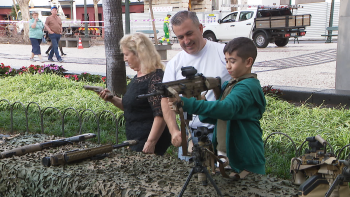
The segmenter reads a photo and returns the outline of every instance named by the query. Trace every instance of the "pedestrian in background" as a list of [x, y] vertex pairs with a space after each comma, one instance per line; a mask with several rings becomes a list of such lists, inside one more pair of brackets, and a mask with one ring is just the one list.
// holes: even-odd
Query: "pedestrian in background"
[[40, 45], [42, 41], [43, 35], [43, 30], [44, 26], [43, 22], [39, 19], [38, 18], [38, 12], [34, 11], [32, 14], [32, 19], [29, 20], [29, 36], [31, 43], [32, 47], [31, 58], [30, 56], [30, 61], [35, 62], [34, 57], [34, 55], [38, 55], [39, 58], [42, 63], [45, 61], [42, 59]]
[[162, 44], [165, 40], [166, 38], [167, 40], [167, 44], [171, 45], [171, 43], [169, 39], [169, 22], [171, 15], [172, 14], [168, 13], [164, 20], [163, 28], [165, 36], [164, 34], [164, 38], [163, 36], [162, 40], [158, 41]]
[[53, 55], [55, 54], [56, 57], [59, 62], [62, 63], [63, 61], [60, 55], [59, 54], [58, 48], [58, 44], [60, 40], [62, 32], [62, 23], [61, 19], [57, 14], [57, 7], [53, 6], [51, 9], [51, 16], [47, 17], [45, 24], [45, 28], [46, 28], [49, 34], [49, 37], [51, 40], [53, 48], [49, 54], [48, 60], [53, 62]]
[[[48, 55], [50, 51], [51, 51], [53, 46], [51, 41], [48, 35], [48, 33], [46, 33], [46, 37], [48, 42], [50, 42], [50, 46], [49, 47], [46, 51], [45, 53]], [[58, 44], [58, 46], [61, 53], [61, 57], [62, 56], [68, 55], [63, 52], [62, 44], [60, 41]]]

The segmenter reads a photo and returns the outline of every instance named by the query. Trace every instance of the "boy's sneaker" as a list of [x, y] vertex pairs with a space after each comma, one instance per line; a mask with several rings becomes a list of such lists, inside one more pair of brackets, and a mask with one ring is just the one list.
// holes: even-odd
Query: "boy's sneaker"
[[48, 61], [53, 62], [55, 61], [51, 58], [48, 58]]
[[30, 58], [30, 61], [34, 62], [36, 61], [32, 58]]

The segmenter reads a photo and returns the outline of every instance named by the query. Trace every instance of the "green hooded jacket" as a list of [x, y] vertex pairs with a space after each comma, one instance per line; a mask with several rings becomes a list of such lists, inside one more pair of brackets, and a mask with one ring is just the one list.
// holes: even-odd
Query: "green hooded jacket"
[[[226, 146], [227, 154], [231, 168], [238, 173], [244, 170], [260, 174], [265, 174], [265, 166], [264, 147], [262, 137], [262, 130], [260, 126], [260, 120], [265, 110], [266, 102], [259, 80], [254, 78], [248, 78], [238, 82], [224, 100], [211, 101], [197, 100], [194, 98], [181, 98], [184, 103], [183, 109], [189, 113], [200, 115], [200, 121], [207, 123], [216, 124], [218, 119], [227, 121], [226, 140]], [[216, 149], [217, 143], [217, 126], [214, 127], [213, 140], [214, 149]], [[229, 82], [225, 82], [222, 87], [224, 90]]]

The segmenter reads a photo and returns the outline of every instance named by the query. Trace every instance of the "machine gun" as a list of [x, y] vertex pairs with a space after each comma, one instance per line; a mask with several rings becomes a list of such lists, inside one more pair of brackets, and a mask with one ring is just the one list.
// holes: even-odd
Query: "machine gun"
[[[138, 95], [137, 98], [140, 99], [146, 98], [151, 96], [160, 95], [164, 97], [175, 97], [180, 102], [175, 102], [173, 107], [179, 114], [181, 121], [181, 135], [182, 139], [186, 139], [186, 127], [187, 127], [183, 113], [181, 100], [179, 96], [180, 94], [187, 98], [194, 97], [201, 101], [201, 93], [209, 90], [213, 90], [216, 98], [219, 98], [221, 89], [221, 81], [220, 77], [206, 77], [201, 74], [196, 72], [198, 71], [192, 66], [191, 66], [181, 68], [182, 74], [185, 78], [180, 80], [163, 83], [156, 84], [156, 91], [152, 93], [148, 94]], [[188, 156], [188, 149], [186, 140], [182, 140], [182, 148], [184, 156]]]
[[[83, 87], [84, 89], [93, 91], [97, 93], [99, 93], [103, 90], [105, 89], [103, 87], [95, 86], [84, 85]], [[110, 94], [107, 94], [107, 98], [109, 99], [113, 98], [114, 95], [112, 93], [108, 93]]]
[[125, 141], [121, 144], [113, 145], [105, 145], [98, 147], [81, 150], [75, 150], [64, 153], [57, 154], [52, 156], [42, 158], [42, 162], [43, 166], [49, 167], [52, 166], [56, 166], [69, 163], [80, 160], [88, 158], [95, 156], [100, 156], [102, 157], [106, 155], [102, 155], [110, 152], [114, 149], [137, 144], [139, 142], [136, 140], [128, 140], [130, 141]]
[[63, 146], [64, 145], [71, 144], [74, 142], [79, 142], [84, 141], [88, 139], [96, 137], [96, 134], [90, 133], [86, 133], [88, 134], [84, 134], [62, 139], [50, 141], [48, 142], [40, 143], [29, 145], [24, 146], [10, 150], [6, 151], [0, 153], [0, 159], [7, 158], [14, 156], [20, 156], [29, 153], [39, 151], [53, 147]]
[[216, 98], [220, 97], [221, 86], [221, 81], [220, 77], [206, 77], [202, 74], [197, 72], [195, 68], [191, 66], [181, 68], [182, 74], [185, 78], [185, 79], [174, 81], [164, 83], [160, 83], [156, 84], [156, 91], [149, 94], [145, 94], [137, 96], [138, 99], [150, 97], [150, 96], [161, 95], [165, 97], [173, 97], [178, 94], [182, 94], [186, 98], [194, 97], [201, 101], [201, 93], [213, 89]]
[[[303, 144], [307, 141], [310, 148], [305, 150], [305, 154], [299, 157], [293, 158], [291, 162], [291, 172], [293, 175], [293, 183], [300, 186], [298, 196], [308, 197], [319, 196], [346, 197], [350, 196], [350, 190], [348, 186], [345, 182], [350, 182], [350, 165], [349, 154], [347, 160], [338, 160], [334, 154], [333, 149], [329, 143], [317, 134], [315, 137], [308, 137]], [[327, 144], [330, 148], [332, 152], [327, 152]], [[309, 178], [306, 180], [307, 175]], [[340, 153], [338, 155], [339, 158]]]

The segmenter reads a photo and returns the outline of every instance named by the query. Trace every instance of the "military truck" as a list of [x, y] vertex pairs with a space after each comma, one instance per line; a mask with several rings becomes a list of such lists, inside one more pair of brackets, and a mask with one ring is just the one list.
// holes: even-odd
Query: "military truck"
[[270, 43], [274, 43], [280, 47], [287, 45], [290, 38], [295, 38], [305, 36], [306, 32], [306, 26], [310, 26], [311, 22], [311, 14], [297, 15], [293, 15], [291, 9], [288, 7], [268, 8], [259, 6], [255, 8], [249, 8], [246, 10], [235, 11], [227, 15], [216, 23], [209, 23], [204, 26], [203, 35], [207, 40], [227, 42], [237, 37], [247, 37], [252, 39], [258, 48], [265, 48]]

